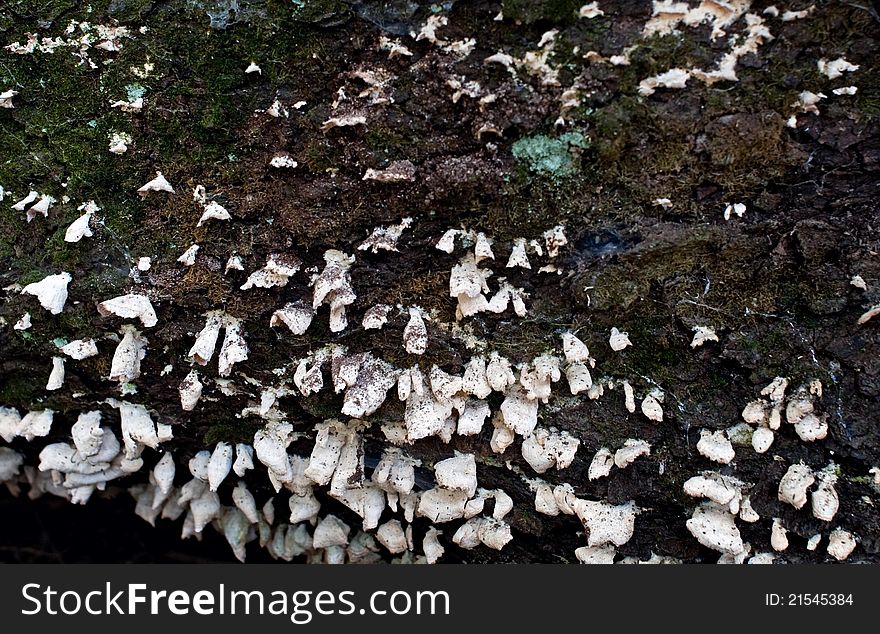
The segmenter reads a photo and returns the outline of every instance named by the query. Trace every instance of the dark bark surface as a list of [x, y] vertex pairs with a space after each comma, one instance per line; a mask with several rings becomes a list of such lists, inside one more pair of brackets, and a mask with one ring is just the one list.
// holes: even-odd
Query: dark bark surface
[[[640, 399], [656, 386], [665, 392], [663, 423], [627, 411], [619, 387], [596, 400], [570, 395], [564, 376], [539, 414], [541, 426], [566, 430], [582, 442], [573, 466], [541, 475], [551, 484], [571, 483], [579, 497], [639, 505], [635, 534], [617, 553], [646, 560], [653, 555], [713, 563], [719, 554], [700, 546], [684, 526], [699, 501], [682, 493], [683, 482], [704, 470], [718, 470], [744, 481], [760, 522], [737, 524], [754, 553], [768, 552], [772, 519], [781, 517], [792, 545], [776, 561], [829, 562], [825, 547], [831, 528], [850, 530], [860, 542], [849, 561], [880, 562], [880, 495], [868, 470], [880, 466], [880, 318], [857, 325], [860, 316], [880, 301], [880, 55], [880, 18], [869, 6], [819, 1], [805, 18], [786, 22], [762, 13], [770, 2], [752, 2], [774, 36], [736, 65], [737, 81], [706, 85], [692, 76], [686, 87], [639, 95], [639, 82], [674, 67], [711, 69], [745, 27], [741, 18], [714, 40], [707, 25], [644, 38], [650, 2], [598, 2], [605, 16], [578, 19], [579, 1], [450, 2], [436, 8], [449, 22], [437, 32], [447, 43], [475, 38], [475, 50], [464, 58], [412, 36], [433, 12], [429, 5], [402, 1], [142, 0], [10, 2], [0, 9], [0, 43], [26, 42], [28, 32], [59, 37], [71, 20], [127, 26], [132, 34], [116, 53], [89, 48], [95, 70], [65, 49], [25, 55], [0, 50], [0, 90], [15, 89], [14, 109], [0, 109], [0, 185], [15, 195], [0, 202], [0, 316], [0, 406], [57, 411], [49, 438], [10, 443], [32, 466], [45, 443], [67, 438], [79, 412], [101, 408], [110, 427], [119, 417], [103, 400], [119, 396], [118, 384], [107, 379], [121, 318], [99, 316], [95, 303], [134, 289], [152, 297], [160, 323], [142, 331], [150, 343], [131, 402], [145, 404], [159, 421], [173, 425], [179, 479], [189, 456], [220, 441], [249, 442], [266, 421], [236, 414], [259, 402], [260, 388], [242, 379], [289, 386], [297, 360], [331, 342], [380, 357], [400, 368], [435, 365], [459, 375], [470, 357], [469, 335], [518, 364], [560, 347], [561, 333], [575, 331], [596, 358], [594, 377], [630, 381]], [[144, 471], [112, 484], [81, 509], [56, 498], [0, 495], [0, 559], [7, 561], [191, 561], [233, 559], [220, 535], [207, 530], [202, 543], [176, 541], [180, 523], [159, 520], [155, 529], [136, 517], [126, 487], [143, 481], [160, 454], [146, 450]], [[479, 436], [420, 440], [405, 450], [423, 462], [425, 486], [431, 486], [433, 463], [460, 451], [476, 454], [480, 487], [504, 489], [513, 499], [512, 540], [502, 551], [458, 549], [450, 540], [460, 521], [444, 527], [447, 562], [575, 562], [574, 549], [587, 543], [577, 517], [539, 515], [522, 473], [535, 477], [515, 442], [502, 456], [491, 452], [489, 423]], [[695, 451], [701, 430], [725, 430], [742, 421], [741, 412], [777, 375], [789, 378], [789, 393], [817, 378], [825, 388], [815, 407], [828, 420], [828, 438], [807, 444], [785, 422], [767, 454], [736, 446], [736, 460], [722, 468]], [[350, 273], [357, 296], [345, 332], [330, 333], [325, 306], [302, 338], [267, 326], [272, 312], [291, 301], [312, 302], [307, 273], [300, 271], [285, 288], [238, 290], [272, 253], [292, 253], [320, 271], [327, 248], [357, 254]], [[483, 314], [456, 323], [448, 273], [465, 251], [447, 255], [433, 246], [447, 229], [465, 227], [495, 239], [495, 275], [528, 292], [528, 316]], [[201, 370], [206, 393], [193, 412], [182, 412], [177, 387], [191, 369], [186, 355], [208, 312], [217, 308], [242, 320], [250, 354], [232, 373], [241, 392], [225, 397], [216, 386], [216, 361]], [[830, 524], [777, 500], [777, 485], [788, 466], [801, 461], [817, 470], [836, 464], [841, 509]], [[317, 422], [338, 416], [343, 398], [326, 389], [315, 396], [283, 396], [278, 405], [301, 435], [288, 450], [308, 456]], [[514, 238], [534, 239], [562, 223], [569, 241], [553, 262], [561, 274], [536, 271], [551, 260], [531, 254], [532, 270], [504, 268]], [[521, 58], [551, 29], [559, 30], [551, 59], [559, 83], [482, 61], [500, 50]], [[598, 481], [587, 480], [589, 462], [599, 447], [619, 448], [628, 437], [650, 441], [652, 454]], [[54, 317], [14, 289], [63, 270], [73, 275], [67, 307]], [[63, 390], [43, 390], [58, 343], [88, 337], [98, 340], [99, 356], [68, 364]], [[388, 444], [378, 424], [404, 418], [393, 388], [363, 437], [368, 468]], [[408, 305], [430, 312], [428, 351], [418, 359], [401, 344]], [[396, 253], [355, 251], [374, 228], [395, 223], [413, 217]], [[100, 205], [92, 238], [66, 244], [65, 231], [87, 199]], [[195, 228], [202, 210], [189, 193], [200, 183], [233, 217]], [[60, 201], [30, 223], [10, 206], [32, 189]], [[415, 180], [382, 184], [362, 177], [400, 159], [416, 165]], [[398, 306], [381, 332], [359, 326], [365, 310], [379, 302]], [[860, 68], [833, 80], [819, 73], [817, 61], [843, 57]], [[135, 194], [160, 169], [178, 194]], [[264, 469], [245, 476], [260, 505], [271, 495]], [[380, 37], [397, 38], [414, 54], [391, 59], [376, 45]], [[367, 124], [321, 130], [330, 117], [364, 112]], [[693, 326], [713, 326], [721, 340], [690, 348]], [[794, 107], [802, 90], [826, 95], [815, 114]], [[323, 507], [357, 528], [358, 516], [319, 492]], [[627, 331], [634, 345], [619, 353], [607, 346], [611, 327]], [[143, 111], [128, 114], [108, 104], [143, 92]], [[609, 57], [630, 49], [628, 66], [586, 61], [587, 50]], [[120, 156], [106, 151], [113, 131], [130, 134], [129, 150]], [[561, 94], [571, 87], [580, 97], [558, 126]], [[197, 263], [188, 268], [175, 261], [193, 242], [200, 245]], [[268, 162], [281, 153], [299, 162], [294, 169], [273, 169]], [[358, 70], [385, 78], [371, 97]], [[479, 82], [475, 95], [452, 99], [457, 85]], [[241, 255], [245, 271], [223, 272], [231, 254]], [[741, 201], [748, 210], [726, 222], [724, 208]], [[153, 258], [150, 271], [130, 275], [141, 255]], [[288, 117], [265, 114], [276, 98], [290, 111]], [[11, 327], [27, 310], [34, 323], [26, 332]], [[826, 536], [818, 550], [806, 551], [806, 539], [819, 532]], [[808, 2], [779, 3], [780, 10], [807, 9]], [[131, 72], [147, 63], [155, 67], [144, 79]], [[268, 557], [252, 542], [249, 562]], [[834, 95], [832, 89], [853, 85], [856, 95]], [[422, 536], [429, 523], [417, 518], [414, 533]], [[233, 482], [219, 492], [227, 505]], [[243, 73], [254, 60], [262, 74]], [[284, 516], [286, 492], [275, 501]], [[503, 397], [489, 396], [493, 413]]]

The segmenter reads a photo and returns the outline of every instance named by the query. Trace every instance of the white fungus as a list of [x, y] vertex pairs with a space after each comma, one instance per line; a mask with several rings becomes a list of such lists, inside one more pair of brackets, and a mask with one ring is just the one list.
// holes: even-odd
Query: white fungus
[[23, 331], [29, 329], [32, 325], [31, 316], [29, 312], [25, 312], [23, 316], [13, 325], [13, 329], [16, 330]]
[[221, 205], [214, 201], [212, 201], [206, 205], [196, 227], [200, 227], [210, 220], [226, 221], [231, 219], [230, 213]]
[[693, 326], [694, 335], [690, 345], [691, 348], [695, 348], [701, 346], [707, 342], [712, 341], [718, 342], [719, 340], [718, 336], [713, 328], [708, 326]]
[[644, 397], [641, 404], [642, 413], [649, 419], [658, 422], [662, 422], [664, 416], [661, 404], [663, 400], [663, 393], [656, 389]]
[[735, 523], [735, 517], [725, 509], [710, 503], [704, 503], [696, 508], [691, 518], [686, 521], [686, 527], [697, 540], [702, 545], [722, 553], [726, 553], [735, 555], [743, 552], [745, 548], [739, 531]]
[[846, 560], [855, 548], [857, 544], [856, 540], [852, 533], [842, 529], [838, 528], [830, 533], [827, 549], [827, 553], [839, 561]]
[[518, 238], [514, 240], [513, 247], [505, 268], [521, 267], [527, 269], [532, 269], [526, 253], [526, 240], [523, 238]]
[[841, 57], [830, 61], [824, 58], [817, 61], [817, 65], [818, 71], [829, 79], [836, 79], [842, 76], [844, 72], [852, 72], [858, 70], [861, 66], [850, 64], [845, 58]]
[[638, 457], [650, 455], [651, 445], [645, 441], [638, 439], [627, 439], [624, 443], [623, 447], [617, 450], [614, 455], [614, 465], [621, 469], [625, 468], [634, 462]]
[[427, 348], [428, 340], [427, 328], [423, 319], [421, 310], [415, 306], [408, 309], [409, 315], [409, 321], [403, 331], [403, 337], [404, 347], [408, 354], [423, 355]]
[[626, 332], [621, 332], [617, 327], [612, 327], [609, 339], [609, 344], [613, 351], [617, 352], [621, 351], [632, 344]]
[[64, 358], [55, 356], [57, 357], [52, 357], [53, 366], [45, 388], [46, 390], [51, 391], [58, 390], [63, 386], [65, 377]]
[[152, 327], [156, 325], [158, 321], [155, 311], [149, 298], [145, 295], [134, 293], [130, 293], [125, 295], [120, 296], [98, 303], [97, 308], [98, 312], [103, 316], [107, 316], [111, 314], [127, 319], [139, 319], [144, 327]]
[[141, 336], [140, 332], [130, 325], [126, 324], [121, 327], [122, 337], [114, 353], [108, 378], [119, 382], [123, 384], [131, 382], [140, 376], [140, 364], [146, 354], [147, 340]]
[[357, 297], [352, 287], [349, 269], [356, 258], [334, 249], [324, 252], [325, 268], [313, 281], [314, 293], [312, 306], [315, 310], [324, 303], [330, 304], [330, 332], [340, 332], [346, 328], [347, 322], [345, 311], [347, 306], [353, 303]]
[[614, 456], [608, 448], [602, 447], [595, 454], [590, 464], [588, 471], [588, 478], [592, 481], [609, 475], [614, 464]]
[[152, 191], [159, 192], [175, 193], [174, 189], [165, 178], [161, 172], [157, 171], [155, 178], [145, 184], [137, 190], [142, 196]]
[[772, 523], [770, 543], [773, 549], [778, 552], [784, 551], [788, 548], [789, 544], [786, 530], [782, 524], [782, 520], [779, 518], [774, 518]]
[[778, 499], [783, 502], [790, 504], [797, 509], [803, 508], [807, 501], [807, 489], [814, 484], [815, 478], [811, 469], [802, 463], [798, 463], [790, 466], [786, 473], [780, 481], [778, 489]]
[[365, 330], [376, 329], [380, 329], [387, 323], [389, 314], [392, 308], [390, 305], [384, 304], [379, 304], [372, 307], [366, 311], [362, 320], [362, 326]]
[[255, 287], [262, 288], [282, 287], [286, 286], [291, 276], [298, 272], [302, 264], [300, 260], [293, 255], [273, 254], [268, 257], [265, 266], [261, 269], [251, 274], [245, 282], [240, 286], [240, 290], [248, 290]]
[[304, 334], [310, 325], [315, 314], [314, 309], [300, 304], [292, 303], [288, 303], [282, 308], [275, 311], [270, 318], [270, 327], [282, 325], [286, 325], [293, 334], [299, 336]]
[[708, 430], [701, 430], [700, 435], [700, 439], [697, 443], [697, 449], [700, 454], [712, 460], [721, 464], [728, 464], [735, 458], [735, 452], [733, 447], [725, 432], [721, 430], [713, 432]]
[[198, 252], [201, 247], [197, 244], [193, 244], [186, 249], [182, 255], [177, 258], [177, 261], [185, 266], [194, 266]]
[[181, 406], [184, 411], [192, 411], [198, 402], [202, 394], [203, 386], [196, 371], [192, 370], [184, 379], [179, 386], [178, 390], [180, 398]]
[[28, 284], [21, 291], [21, 293], [33, 295], [37, 297], [42, 307], [49, 311], [52, 315], [61, 313], [67, 300], [68, 294], [67, 287], [73, 277], [67, 272], [47, 276], [39, 282]]
[[72, 243], [78, 242], [84, 237], [91, 237], [93, 233], [90, 228], [89, 224], [94, 213], [92, 210], [88, 210], [70, 224], [66, 231], [64, 241]]
[[825, 522], [829, 522], [833, 520], [839, 508], [839, 497], [835, 487], [837, 481], [836, 468], [833, 462], [825, 469], [817, 473], [818, 481], [817, 489], [811, 495], [811, 506], [814, 517]]

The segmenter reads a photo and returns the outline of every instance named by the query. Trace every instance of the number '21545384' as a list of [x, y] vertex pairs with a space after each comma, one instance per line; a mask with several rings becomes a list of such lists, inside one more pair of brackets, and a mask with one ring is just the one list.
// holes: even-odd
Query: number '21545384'
[[793, 593], [785, 594], [767, 593], [765, 596], [765, 606], [852, 606], [854, 602], [852, 593]]

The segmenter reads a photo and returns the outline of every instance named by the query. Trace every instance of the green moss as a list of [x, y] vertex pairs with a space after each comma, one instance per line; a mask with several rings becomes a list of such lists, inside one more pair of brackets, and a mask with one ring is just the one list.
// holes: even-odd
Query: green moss
[[579, 0], [503, 0], [502, 5], [502, 10], [505, 18], [519, 21], [528, 24], [544, 21], [556, 23], [573, 23], [577, 18], [578, 10], [584, 3]]
[[0, 403], [9, 406], [20, 407], [18, 408], [27, 407], [36, 402], [36, 400], [40, 395], [40, 387], [36, 381], [25, 373], [21, 372], [12, 372], [5, 375], [0, 383]]

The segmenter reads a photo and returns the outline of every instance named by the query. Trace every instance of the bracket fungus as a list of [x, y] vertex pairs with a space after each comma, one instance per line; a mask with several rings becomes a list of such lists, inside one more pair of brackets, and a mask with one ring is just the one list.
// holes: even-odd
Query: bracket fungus
[[143, 196], [150, 192], [165, 192], [173, 194], [176, 192], [161, 172], [157, 170], [155, 178], [149, 181], [138, 189], [137, 192]]
[[807, 490], [815, 483], [815, 479], [812, 469], [802, 463], [798, 463], [790, 466], [785, 474], [779, 482], [778, 493], [778, 499], [783, 502], [787, 503], [798, 509], [802, 508], [807, 502]]
[[218, 372], [221, 377], [228, 377], [232, 370], [234, 364], [248, 359], [249, 351], [248, 347], [241, 333], [241, 325], [240, 321], [227, 315], [225, 322], [225, 336], [218, 357]]
[[381, 227], [374, 229], [370, 236], [361, 243], [356, 249], [363, 251], [369, 250], [374, 254], [381, 250], [393, 252], [398, 252], [397, 244], [404, 231], [412, 225], [413, 219], [408, 217], [401, 220], [399, 224], [388, 227]]
[[612, 327], [609, 339], [609, 344], [612, 350], [616, 352], [622, 351], [627, 347], [632, 345], [627, 332], [621, 332], [617, 327]]
[[530, 435], [524, 438], [521, 449], [524, 460], [538, 473], [543, 473], [555, 466], [557, 470], [565, 469], [571, 465], [581, 441], [565, 431], [560, 432], [555, 428], [548, 429], [538, 428]]
[[853, 534], [839, 527], [830, 533], [827, 549], [827, 553], [839, 561], [846, 560], [856, 547], [857, 543]]
[[33, 295], [37, 297], [42, 307], [54, 315], [60, 314], [62, 312], [68, 296], [67, 286], [72, 281], [72, 276], [66, 272], [47, 276], [39, 282], [32, 283], [25, 286], [20, 293]]
[[78, 242], [84, 237], [91, 237], [93, 233], [89, 226], [91, 220], [98, 208], [91, 200], [90, 202], [80, 207], [79, 210], [86, 210], [83, 214], [71, 223], [66, 230], [64, 238], [65, 242], [74, 243]]
[[112, 314], [125, 319], [139, 319], [144, 327], [152, 327], [156, 325], [158, 321], [157, 316], [149, 298], [145, 295], [134, 293], [130, 293], [125, 295], [120, 296], [98, 303], [97, 308], [98, 312], [103, 316], [107, 316]]
[[664, 394], [656, 388], [642, 399], [641, 407], [642, 413], [649, 419], [656, 422], [662, 422], [664, 415], [661, 404], [664, 399]]
[[210, 220], [227, 221], [231, 219], [231, 216], [227, 209], [215, 201], [210, 201], [204, 208], [204, 210], [196, 226], [201, 227]]
[[428, 335], [426, 326], [423, 318], [421, 309], [417, 307], [411, 307], [408, 309], [409, 315], [409, 320], [403, 331], [403, 337], [404, 347], [407, 353], [411, 354], [422, 355], [427, 350], [428, 340]]
[[324, 303], [330, 304], [330, 332], [340, 332], [346, 328], [347, 322], [345, 313], [346, 307], [354, 302], [357, 297], [352, 287], [349, 269], [355, 258], [333, 248], [324, 253], [325, 269], [313, 280], [314, 292], [312, 307], [316, 309]]
[[700, 454], [713, 461], [723, 464], [728, 464], [735, 458], [735, 451], [731, 442], [728, 438], [724, 430], [714, 431], [700, 430], [700, 439], [697, 443], [697, 449]]
[[48, 391], [52, 391], [60, 389], [63, 386], [65, 377], [64, 358], [55, 356], [57, 357], [52, 357], [52, 362], [53, 366], [45, 388]]
[[651, 451], [651, 445], [646, 441], [639, 439], [627, 439], [622, 447], [615, 452], [614, 457], [614, 465], [621, 469], [625, 468], [631, 464], [638, 458], [644, 456], [649, 456]]
[[270, 319], [270, 327], [274, 327], [284, 324], [295, 336], [300, 336], [304, 334], [312, 322], [315, 312], [312, 308], [296, 303], [288, 303], [282, 308], [274, 311]]
[[147, 341], [133, 326], [126, 324], [121, 327], [122, 338], [117, 346], [112, 359], [108, 380], [117, 381], [123, 384], [129, 383], [140, 376], [140, 363], [146, 355]]
[[697, 540], [702, 545], [722, 553], [736, 555], [741, 553], [746, 549], [740, 533], [735, 523], [735, 516], [726, 509], [709, 502], [705, 502], [696, 508], [691, 518], [686, 521], [686, 527]]
[[362, 320], [362, 326], [365, 330], [376, 329], [381, 329], [388, 321], [388, 316], [391, 311], [392, 307], [386, 304], [377, 304], [366, 311]]
[[282, 287], [286, 286], [291, 276], [300, 270], [302, 263], [296, 256], [281, 254], [273, 254], [268, 257], [265, 266], [251, 274], [240, 288], [242, 290], [248, 290], [255, 287], [262, 288]]
[[710, 341], [718, 342], [719, 340], [718, 336], [713, 328], [708, 326], [699, 326], [693, 326], [694, 335], [690, 345], [691, 348], [699, 347]]
[[202, 394], [203, 386], [196, 371], [192, 370], [184, 379], [179, 386], [178, 390], [180, 396], [181, 408], [185, 411], [190, 411], [194, 410]]

